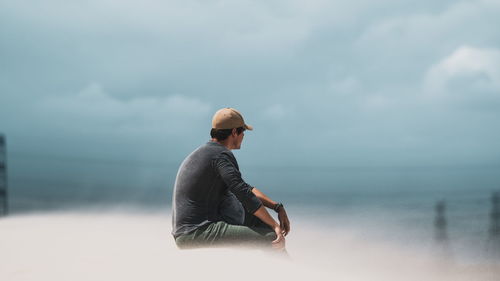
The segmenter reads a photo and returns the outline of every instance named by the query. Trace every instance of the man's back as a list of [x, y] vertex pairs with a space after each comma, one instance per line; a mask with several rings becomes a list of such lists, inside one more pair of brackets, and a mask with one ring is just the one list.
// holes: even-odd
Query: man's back
[[251, 193], [252, 187], [248, 186], [241, 178], [236, 160], [231, 151], [224, 146], [216, 142], [208, 142], [194, 151], [184, 160], [179, 169], [176, 179], [174, 189], [172, 210], [173, 228], [172, 233], [175, 238], [182, 234], [186, 234], [208, 223], [222, 220], [219, 210], [220, 203], [230, 189], [244, 205], [247, 209], [255, 210], [263, 204]]

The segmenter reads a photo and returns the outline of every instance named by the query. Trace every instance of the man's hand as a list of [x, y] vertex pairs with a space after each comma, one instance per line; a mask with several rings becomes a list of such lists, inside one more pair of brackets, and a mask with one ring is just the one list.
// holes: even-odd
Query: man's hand
[[[287, 235], [289, 233], [290, 229], [290, 223], [287, 216], [286, 212], [284, 209], [284, 207], [280, 207], [278, 211], [278, 216], [283, 235]], [[256, 196], [256, 197], [260, 199], [265, 206], [269, 208], [274, 210], [277, 203], [272, 200], [259, 190], [255, 187], [251, 190]]]
[[284, 249], [285, 247], [285, 237], [283, 236], [283, 232], [284, 232], [280, 226], [276, 225], [274, 228], [277, 238], [273, 241], [272, 242], [272, 247], [275, 249]]
[[261, 220], [268, 225], [274, 230], [277, 237], [273, 242], [272, 240], [272, 247], [276, 249], [284, 249], [285, 247], [285, 239], [283, 235], [284, 232], [280, 226], [267, 211], [265, 207], [266, 206], [261, 205], [253, 214]]
[[290, 223], [286, 212], [283, 206], [279, 210], [278, 214], [278, 218], [280, 223], [280, 227], [284, 236], [285, 236], [289, 233], [290, 229]]

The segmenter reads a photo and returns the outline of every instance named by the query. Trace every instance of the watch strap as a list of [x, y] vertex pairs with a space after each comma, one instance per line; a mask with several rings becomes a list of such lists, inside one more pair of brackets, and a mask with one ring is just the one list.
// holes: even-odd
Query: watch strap
[[279, 212], [279, 210], [282, 206], [283, 208], [283, 204], [280, 202], [276, 204], [273, 209], [275, 212]]

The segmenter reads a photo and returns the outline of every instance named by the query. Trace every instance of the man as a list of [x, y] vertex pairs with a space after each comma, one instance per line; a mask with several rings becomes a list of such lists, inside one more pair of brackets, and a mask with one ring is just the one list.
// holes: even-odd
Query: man
[[[174, 189], [172, 210], [173, 214], [172, 219], [173, 227], [172, 234], [179, 248], [208, 247], [228, 245], [243, 246], [261, 246], [266, 248], [285, 249], [285, 236], [290, 232], [290, 224], [283, 205], [272, 200], [256, 188], [249, 185], [242, 179], [237, 162], [231, 150], [240, 149], [245, 130], [253, 130], [252, 126], [245, 124], [242, 115], [236, 110], [232, 108], [223, 108], [216, 112], [212, 120], [211, 140], [194, 151], [183, 161], [177, 174]], [[279, 225], [267, 211], [266, 207], [278, 211]]]

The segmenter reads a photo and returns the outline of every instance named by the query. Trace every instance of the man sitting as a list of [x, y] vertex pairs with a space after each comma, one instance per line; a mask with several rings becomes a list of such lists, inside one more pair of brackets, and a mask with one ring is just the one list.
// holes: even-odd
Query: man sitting
[[[249, 185], [242, 179], [236, 159], [231, 151], [233, 149], [240, 149], [245, 130], [253, 130], [252, 126], [245, 124], [242, 115], [236, 110], [232, 108], [223, 108], [216, 112], [212, 120], [211, 140], [188, 155], [181, 165], [176, 177], [173, 196], [172, 217], [173, 228], [172, 234], [178, 247], [182, 249], [197, 247], [208, 247], [229, 245], [246, 246], [261, 246], [266, 248], [285, 249], [285, 236], [290, 232], [290, 224], [283, 205], [272, 200], [256, 188]], [[278, 213], [279, 225], [267, 211], [266, 207], [273, 209]]]

